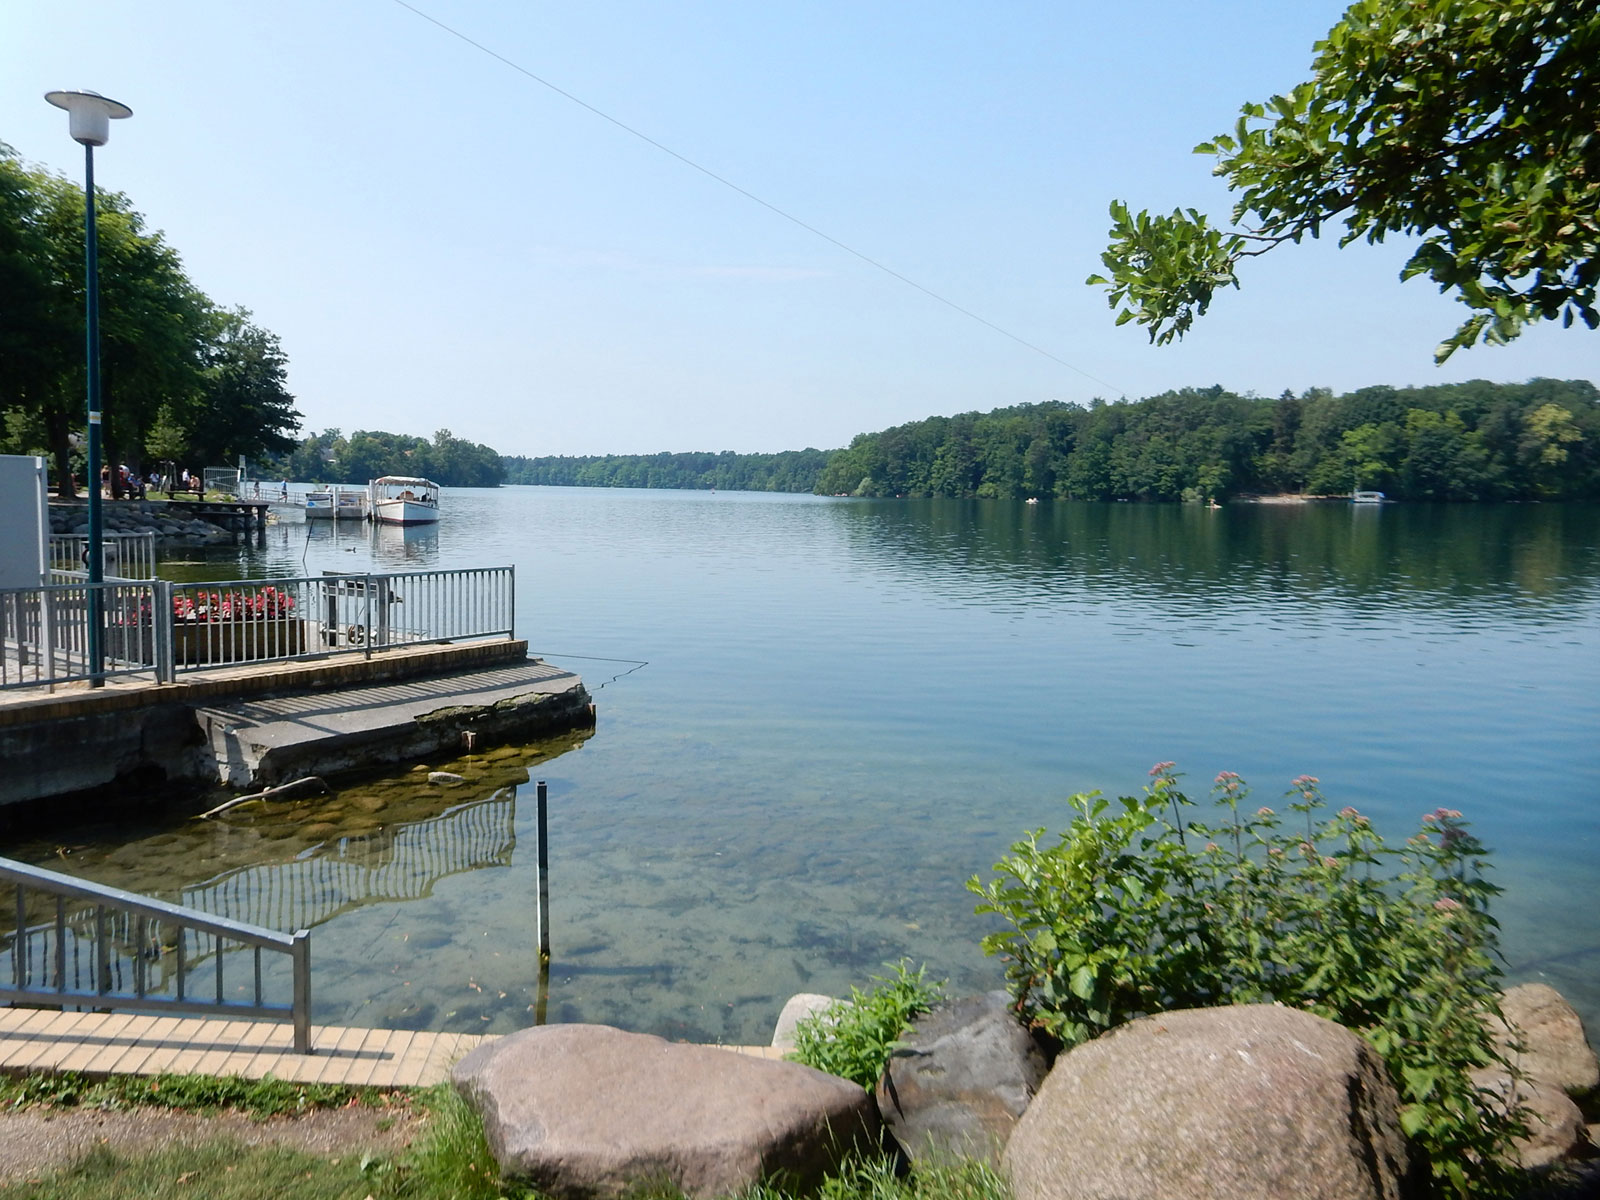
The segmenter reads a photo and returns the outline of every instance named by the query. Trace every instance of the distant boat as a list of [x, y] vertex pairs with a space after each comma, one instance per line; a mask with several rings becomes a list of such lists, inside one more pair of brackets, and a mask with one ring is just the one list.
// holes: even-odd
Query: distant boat
[[382, 524], [413, 525], [429, 524], [438, 522], [439, 486], [433, 481], [418, 477], [387, 476], [372, 481], [368, 486], [370, 519]]
[[1381, 491], [1371, 491], [1355, 490], [1352, 495], [1352, 503], [1357, 504], [1382, 504], [1386, 502], [1386, 495]]

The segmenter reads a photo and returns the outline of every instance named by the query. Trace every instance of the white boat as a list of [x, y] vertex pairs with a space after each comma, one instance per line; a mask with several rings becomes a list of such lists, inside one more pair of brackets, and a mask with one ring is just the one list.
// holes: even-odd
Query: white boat
[[1382, 504], [1386, 502], [1386, 495], [1381, 491], [1371, 491], [1355, 490], [1352, 495], [1352, 502], [1356, 504]]
[[370, 519], [382, 524], [415, 525], [436, 523], [438, 519], [439, 486], [430, 480], [418, 477], [387, 476], [371, 481], [368, 491]]
[[367, 512], [367, 494], [359, 490], [334, 487], [306, 493], [305, 520], [326, 520], [330, 519], [359, 521], [365, 519]]

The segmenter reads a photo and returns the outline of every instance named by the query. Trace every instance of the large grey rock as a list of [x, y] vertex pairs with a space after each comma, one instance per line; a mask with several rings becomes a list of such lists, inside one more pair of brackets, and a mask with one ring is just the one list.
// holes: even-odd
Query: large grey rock
[[694, 1197], [709, 1197], [744, 1190], [764, 1178], [779, 1178], [801, 1188], [814, 1185], [852, 1149], [876, 1145], [881, 1126], [872, 1097], [855, 1084], [804, 1066], [591, 1025], [561, 1025], [529, 1029], [480, 1045], [454, 1067], [451, 1081], [483, 1118], [488, 1144], [505, 1177], [529, 1182], [549, 1196], [570, 1200], [619, 1196], [643, 1185], [669, 1184]]
[[[1539, 982], [1512, 987], [1504, 992], [1500, 1001], [1506, 1024], [1497, 1024], [1495, 1036], [1507, 1058], [1531, 1079], [1580, 1097], [1600, 1086], [1600, 1062], [1587, 1040], [1579, 1015], [1554, 987]], [[1520, 1051], [1512, 1048], [1513, 1041], [1520, 1044]]]
[[1060, 1057], [1013, 1133], [1001, 1161], [1018, 1200], [1278, 1200], [1370, 1200], [1409, 1196], [1407, 1147], [1398, 1124], [1398, 1097], [1380, 1059], [1367, 1043], [1346, 1028], [1297, 1010], [1261, 1005], [1174, 1012], [1131, 1022]]
[[1584, 1155], [1591, 1149], [1589, 1135], [1584, 1118], [1577, 1106], [1560, 1088], [1531, 1077], [1522, 1078], [1514, 1084], [1509, 1074], [1493, 1068], [1472, 1072], [1472, 1080], [1480, 1088], [1494, 1092], [1504, 1103], [1512, 1097], [1524, 1108], [1528, 1134], [1513, 1143], [1512, 1151], [1518, 1165], [1526, 1169], [1542, 1168], [1563, 1160]]
[[965, 998], [916, 1017], [889, 1060], [875, 1095], [886, 1124], [913, 1162], [953, 1161], [966, 1156], [994, 1163], [1045, 1076], [1046, 1066], [1043, 1054], [1015, 1016], [1007, 992], [999, 991]]

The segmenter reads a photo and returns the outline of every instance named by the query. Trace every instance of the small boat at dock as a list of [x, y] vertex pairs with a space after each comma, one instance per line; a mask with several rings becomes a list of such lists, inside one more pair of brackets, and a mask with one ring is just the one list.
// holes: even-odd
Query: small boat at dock
[[416, 525], [437, 523], [440, 487], [433, 481], [418, 477], [385, 476], [369, 483], [368, 496], [370, 519], [381, 524]]
[[334, 488], [307, 492], [304, 509], [306, 520], [364, 520], [368, 514], [367, 493], [359, 489]]
[[1371, 491], [1355, 490], [1352, 495], [1352, 504], [1382, 504], [1386, 502], [1385, 492], [1380, 491]]

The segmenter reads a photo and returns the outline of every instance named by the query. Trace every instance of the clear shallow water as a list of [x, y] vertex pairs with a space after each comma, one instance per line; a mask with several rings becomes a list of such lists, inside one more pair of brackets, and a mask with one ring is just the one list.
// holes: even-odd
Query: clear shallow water
[[[986, 928], [963, 887], [1028, 827], [1063, 823], [1062, 797], [1076, 790], [1136, 791], [1152, 761], [1176, 759], [1199, 795], [1219, 769], [1240, 771], [1268, 804], [1302, 771], [1319, 776], [1334, 807], [1354, 803], [1397, 839], [1437, 805], [1461, 808], [1496, 852], [1504, 941], [1513, 976], [1548, 978], [1600, 1025], [1600, 512], [1583, 507], [1230, 507], [850, 501], [740, 494], [513, 488], [447, 491], [437, 529], [344, 530], [286, 522], [269, 529], [266, 546], [163, 569], [170, 577], [517, 564], [518, 628], [537, 652], [584, 675], [600, 712], [595, 735], [513, 756], [450, 764], [470, 781], [447, 791], [409, 780], [355, 784], [323, 805], [244, 810], [222, 825], [157, 820], [144, 828], [77, 832], [64, 859], [55, 843], [16, 848], [24, 857], [176, 897], [180, 878], [194, 897], [295, 892], [313, 915], [317, 1020], [502, 1032], [546, 1015], [706, 1040], [765, 1041], [782, 1000], [797, 990], [839, 992], [905, 955], [968, 989], [993, 985], [1000, 973], [975, 945]], [[550, 781], [554, 959], [543, 997], [533, 950], [533, 800], [523, 769]]]

